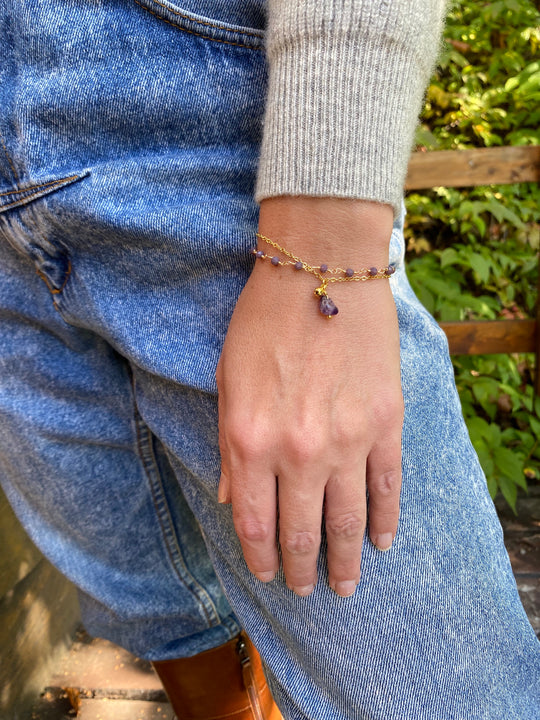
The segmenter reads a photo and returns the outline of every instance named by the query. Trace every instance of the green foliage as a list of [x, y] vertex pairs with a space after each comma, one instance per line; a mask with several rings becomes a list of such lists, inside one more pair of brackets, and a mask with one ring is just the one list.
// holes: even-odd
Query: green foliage
[[475, 146], [540, 144], [540, 13], [530, 0], [500, 0], [496, 2], [483, 2], [479, 0], [465, 0], [455, 4], [448, 17], [445, 35], [445, 48], [441, 56], [438, 70], [428, 89], [423, 118], [433, 136], [432, 142], [439, 150]]
[[[408, 212], [406, 230], [409, 275], [418, 297], [438, 320], [517, 318], [534, 316], [538, 273], [537, 253], [540, 245], [540, 189], [531, 183], [460, 190], [439, 187], [428, 193], [410, 194], [406, 200]], [[455, 149], [500, 145], [540, 144], [540, 13], [530, 0], [458, 0], [449, 13], [445, 35], [445, 45], [438, 69], [429, 86], [417, 140], [420, 149]], [[498, 356], [454, 357], [456, 381], [470, 435], [484, 469], [493, 498], [499, 491], [514, 510], [519, 488], [526, 492], [528, 483], [540, 479], [540, 399], [535, 399], [531, 381], [534, 373], [532, 356]]]
[[520, 358], [503, 355], [499, 356], [471, 357], [464, 356], [454, 360], [457, 384], [470, 436], [486, 475], [490, 492], [494, 497], [499, 490], [510, 506], [515, 509], [518, 487], [527, 490], [527, 479], [532, 480], [536, 479], [540, 458], [540, 398], [535, 398], [530, 380], [532, 369], [529, 357]]

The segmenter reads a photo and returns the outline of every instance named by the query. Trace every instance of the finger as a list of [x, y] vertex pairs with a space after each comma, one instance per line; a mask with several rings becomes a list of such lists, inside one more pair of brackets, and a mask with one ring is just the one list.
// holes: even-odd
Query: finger
[[401, 484], [401, 435], [396, 433], [393, 441], [386, 437], [384, 443], [378, 443], [372, 450], [368, 459], [367, 482], [369, 494], [369, 535], [372, 543], [381, 551], [389, 550], [397, 531], [399, 516], [399, 507]]
[[231, 504], [231, 499], [230, 486], [228, 478], [224, 471], [222, 470], [218, 487], [218, 502], [222, 504]]
[[218, 502], [229, 502], [230, 492], [229, 486], [230, 470], [230, 458], [229, 447], [226, 441], [226, 435], [225, 431], [226, 421], [226, 407], [225, 394], [222, 383], [222, 360], [220, 359], [216, 372], [216, 378], [218, 389], [218, 442], [221, 459], [221, 474], [218, 489]]
[[250, 571], [261, 581], [268, 582], [273, 579], [279, 568], [276, 531], [277, 525], [277, 508], [276, 477], [267, 471], [250, 469], [249, 473], [237, 466], [233, 470], [233, 479], [231, 483], [231, 498], [235, 529], [241, 544], [246, 563]]
[[353, 594], [360, 579], [361, 554], [366, 522], [365, 468], [360, 464], [355, 473], [351, 471], [341, 476], [334, 476], [329, 480], [326, 490], [325, 523], [327, 537], [328, 573], [328, 583], [339, 596], [346, 597]]
[[281, 550], [283, 569], [288, 587], [300, 596], [307, 596], [312, 592], [317, 582], [317, 563], [321, 540], [322, 507], [324, 499], [324, 483], [320, 483], [321, 489], [317, 494], [317, 479], [312, 475], [291, 475], [289, 470], [289, 476], [281, 475], [278, 480], [279, 492], [279, 541]]

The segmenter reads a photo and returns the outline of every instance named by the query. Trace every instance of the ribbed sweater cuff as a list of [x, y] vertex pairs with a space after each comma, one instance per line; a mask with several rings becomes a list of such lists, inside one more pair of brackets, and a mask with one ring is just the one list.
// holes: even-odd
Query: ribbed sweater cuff
[[425, 61], [431, 67], [432, 59], [418, 58], [411, 48], [392, 39], [366, 33], [359, 35], [337, 33], [304, 38], [299, 42], [283, 46], [269, 53], [269, 85], [262, 145], [255, 196], [257, 201], [276, 195], [302, 195], [358, 198], [391, 204], [396, 215], [400, 212], [404, 181], [426, 77]]

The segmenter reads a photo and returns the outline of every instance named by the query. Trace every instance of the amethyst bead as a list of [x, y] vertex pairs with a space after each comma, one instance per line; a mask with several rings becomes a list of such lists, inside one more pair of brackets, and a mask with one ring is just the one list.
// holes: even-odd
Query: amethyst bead
[[321, 295], [319, 303], [319, 308], [322, 315], [327, 316], [333, 316], [338, 314], [338, 309], [334, 303], [331, 298], [326, 295]]
[[302, 270], [303, 268], [303, 263], [299, 261], [297, 261], [296, 263], [295, 261], [294, 268], [297, 270]]
[[372, 276], [372, 277], [377, 275], [378, 273], [378, 269], [375, 267], [371, 267], [368, 272], [369, 272], [369, 275]]
[[275, 266], [279, 265], [279, 257], [277, 256], [273, 256], [271, 259], [271, 263]]
[[386, 273], [387, 275], [391, 275], [394, 274], [395, 271], [395, 267], [391, 265], [387, 267]]
[[346, 278], [347, 277], [352, 277], [354, 274], [354, 270], [351, 268], [347, 268], [345, 271]]
[[324, 263], [320, 265], [320, 272], [322, 273], [326, 273], [328, 269], [328, 265]]
[[260, 250], [259, 249], [256, 253], [256, 257], [259, 258], [263, 258], [264, 254], [264, 252]]

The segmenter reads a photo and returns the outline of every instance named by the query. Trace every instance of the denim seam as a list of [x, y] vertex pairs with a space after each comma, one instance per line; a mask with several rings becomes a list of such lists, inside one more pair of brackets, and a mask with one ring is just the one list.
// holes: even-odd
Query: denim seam
[[9, 154], [3, 138], [0, 134], [0, 141], [4, 150], [5, 154], [15, 180], [18, 184], [18, 176], [11, 158]]
[[[50, 284], [47, 277], [38, 269], [36, 269], [36, 273], [45, 283], [50, 293], [54, 295], [58, 295], [62, 293], [66, 286], [71, 274], [72, 268], [71, 260], [68, 260], [68, 268], [65, 275], [64, 280], [60, 288], [53, 288]], [[56, 301], [54, 301], [55, 309], [59, 310], [56, 305]]]
[[[152, 0], [153, 3], [165, 9], [174, 14], [197, 24], [208, 26], [218, 30], [231, 31], [231, 28], [208, 21], [198, 20], [191, 16], [174, 9], [166, 6], [158, 0]], [[262, 39], [262, 34], [248, 30], [239, 29], [232, 31], [238, 34], [243, 34]]]
[[143, 422], [135, 407], [135, 422], [139, 455], [149, 483], [154, 507], [161, 528], [169, 558], [174, 569], [181, 582], [195, 597], [200, 604], [210, 627], [221, 624], [221, 619], [213, 601], [206, 591], [189, 571], [185, 563], [173, 525], [167, 501], [164, 494], [159, 470], [150, 441], [150, 431]]
[[4, 212], [6, 209], [26, 203], [34, 198], [40, 197], [47, 194], [47, 187], [52, 191], [56, 187], [62, 187], [80, 178], [77, 174], [47, 183], [38, 185], [34, 185], [28, 188], [0, 193], [0, 197], [10, 195], [14, 195], [19, 194], [18, 198], [6, 204], [0, 204], [0, 212]]
[[[48, 187], [59, 184], [67, 182], [72, 181], [78, 178], [78, 175], [73, 175], [67, 177], [41, 184], [35, 185], [30, 186], [26, 188], [19, 188], [15, 190], [0, 193], [0, 197], [3, 197], [9, 195], [21, 194], [22, 195], [31, 191], [35, 194], [35, 191]], [[9, 205], [5, 205], [2, 207], [9, 207]], [[32, 195], [28, 197], [32, 197]]]
[[[134, 0], [135, 3], [152, 15], [156, 17], [160, 20], [180, 30], [198, 37], [212, 41], [253, 50], [261, 50], [262, 48], [246, 44], [217, 38], [190, 30], [179, 24], [173, 22], [162, 17], [145, 6], [137, 0]], [[188, 19], [192, 22], [201, 24], [205, 24], [216, 29], [243, 34], [250, 35], [255, 38], [262, 39], [261, 35], [240, 30], [234, 30], [209, 23], [205, 23], [183, 15], [177, 12], [177, 14]], [[162, 5], [156, 0], [151, 0], [157, 4]], [[168, 8], [169, 11], [174, 12]]]

